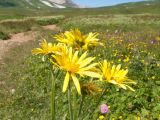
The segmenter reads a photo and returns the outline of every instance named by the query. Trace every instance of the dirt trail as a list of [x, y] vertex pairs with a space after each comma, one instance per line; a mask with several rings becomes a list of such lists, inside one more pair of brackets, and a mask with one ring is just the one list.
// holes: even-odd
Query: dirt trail
[[47, 26], [42, 26], [43, 29], [50, 30], [60, 30], [60, 28], [59, 28], [55, 25], [45, 25]]
[[[35, 31], [30, 31], [26, 32], [19, 33], [12, 35], [10, 39], [6, 40], [0, 40], [0, 61], [1, 61], [3, 56], [4, 56], [6, 52], [10, 50], [12, 48], [18, 45], [24, 44], [26, 42], [30, 41], [34, 41], [37, 34], [37, 32]], [[55, 25], [48, 25], [46, 26], [42, 26], [43, 29], [54, 30], [59, 30], [59, 28]]]

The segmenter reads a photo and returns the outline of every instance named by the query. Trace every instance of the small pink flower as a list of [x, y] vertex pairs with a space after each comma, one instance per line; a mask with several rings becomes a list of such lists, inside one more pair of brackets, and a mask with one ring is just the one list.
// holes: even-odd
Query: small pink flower
[[106, 104], [102, 104], [101, 106], [100, 104], [100, 110], [101, 114], [106, 114], [109, 110], [107, 105]]

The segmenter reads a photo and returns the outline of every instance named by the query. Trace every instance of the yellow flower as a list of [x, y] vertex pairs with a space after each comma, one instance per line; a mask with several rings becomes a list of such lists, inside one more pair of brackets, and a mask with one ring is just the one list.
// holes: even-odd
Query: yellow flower
[[155, 38], [157, 39], [155, 40], [160, 41], [160, 36], [159, 36]]
[[72, 30], [72, 29], [69, 31], [64, 32], [66, 33], [60, 33], [59, 35], [55, 35], [54, 38], [58, 41], [62, 43], [64, 43], [70, 46], [78, 46], [76, 45], [80, 46], [76, 43], [78, 43], [82, 41], [83, 38], [84, 40], [84, 37], [78, 29]]
[[41, 48], [36, 48], [32, 50], [32, 54], [36, 54], [34, 55], [41, 54], [45, 54], [43, 55], [52, 54], [59, 54], [67, 52], [67, 46], [65, 44], [59, 43], [58, 44], [46, 43], [48, 42], [44, 39], [40, 45]]
[[58, 41], [62, 43], [64, 43], [71, 46], [74, 44], [75, 40], [75, 37], [72, 35], [73, 34], [68, 31], [67, 31], [63, 34], [64, 33], [60, 33], [60, 34], [55, 36], [54, 38]]
[[157, 77], [153, 76], [150, 78], [154, 79]]
[[119, 119], [122, 119], [122, 116], [119, 116]]
[[83, 77], [84, 75], [98, 78], [101, 76], [99, 74], [93, 71], [93, 70], [97, 64], [98, 63], [94, 63], [90, 64], [95, 58], [91, 57], [87, 57], [87, 52], [83, 53], [79, 58], [78, 55], [79, 52], [77, 50], [74, 54], [72, 51], [72, 49], [70, 46], [70, 48], [63, 53], [63, 52], [60, 54], [56, 54], [51, 56], [56, 60], [52, 62], [54, 63], [52, 64], [54, 64], [60, 68], [61, 69], [65, 71], [66, 71], [65, 80], [64, 78], [63, 90], [61, 91], [66, 92], [69, 82], [69, 81], [71, 78], [79, 94], [81, 94], [81, 89], [80, 84], [77, 77], [76, 78], [76, 74], [78, 74]]
[[53, 53], [56, 49], [55, 45], [54, 45], [51, 43], [46, 43], [48, 42], [44, 39], [40, 45], [41, 48], [36, 48], [32, 50], [32, 54], [36, 54], [34, 55], [41, 54], [48, 54]]
[[141, 120], [141, 119], [138, 115], [137, 120]]
[[103, 47], [103, 43], [99, 42], [99, 39], [96, 37], [100, 34], [96, 33], [93, 33], [91, 32], [87, 35], [85, 35], [85, 40], [84, 38], [82, 42], [83, 44], [82, 48], [85, 50], [86, 50], [90, 47], [94, 47], [98, 45], [102, 45]]
[[99, 118], [99, 120], [104, 120], [105, 117], [102, 115], [100, 115]]
[[122, 61], [127, 62], [130, 60], [129, 57], [125, 56], [127, 57]]
[[87, 35], [83, 35], [78, 29], [74, 29], [74, 30], [71, 29], [70, 31], [66, 31], [64, 34], [62, 33], [58, 35], [55, 35], [54, 38], [58, 41], [62, 43], [64, 43], [68, 45], [76, 48], [77, 49], [82, 48], [83, 50], [87, 50], [89, 46], [90, 47], [93, 47], [97, 45], [104, 45], [98, 41], [100, 40], [96, 38], [98, 35], [98, 33], [92, 33], [92, 32]]
[[103, 63], [100, 64], [100, 66], [102, 77], [105, 81], [119, 86], [120, 87], [126, 90], [128, 88], [133, 91], [135, 91], [134, 89], [127, 85], [128, 84], [136, 84], [135, 82], [127, 78], [129, 77], [126, 76], [128, 72], [128, 69], [124, 70], [125, 69], [121, 69], [121, 65], [120, 64], [116, 66], [115, 65], [111, 66], [110, 62], [107, 62], [107, 60], [104, 60]]

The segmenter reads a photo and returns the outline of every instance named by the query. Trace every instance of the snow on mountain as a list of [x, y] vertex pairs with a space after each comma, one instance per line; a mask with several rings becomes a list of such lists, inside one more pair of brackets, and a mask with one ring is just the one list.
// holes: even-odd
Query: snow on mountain
[[59, 5], [54, 3], [54, 5], [58, 8], [67, 8], [65, 6]]
[[0, 0], [0, 7], [19, 7], [32, 8], [30, 7], [35, 8], [41, 8], [45, 7], [44, 8], [48, 7], [55, 8], [62, 8], [71, 7], [76, 8], [74, 7], [79, 7], [79, 6], [75, 4], [72, 0]]
[[42, 3], [50, 7], [54, 7], [52, 4], [47, 1], [41, 0], [40, 0]]

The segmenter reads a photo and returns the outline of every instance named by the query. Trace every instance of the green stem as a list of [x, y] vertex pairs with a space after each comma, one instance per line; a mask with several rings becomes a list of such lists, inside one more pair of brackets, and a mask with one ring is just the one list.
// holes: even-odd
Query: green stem
[[73, 109], [73, 116], [74, 120], [77, 120], [78, 119], [77, 116], [78, 118], [77, 113], [77, 91], [73, 90], [75, 91], [72, 91], [73, 96], [72, 101], [73, 99], [73, 105], [72, 103]]
[[53, 76], [53, 72], [51, 71], [52, 87], [51, 98], [51, 110], [52, 120], [55, 120], [55, 80]]
[[82, 119], [81, 118], [81, 113], [84, 100], [84, 99], [83, 95], [81, 98], [79, 110], [78, 115], [78, 120]]
[[92, 110], [89, 114], [89, 118], [91, 119], [98, 105], [99, 105], [102, 98], [107, 88], [105, 88], [102, 93], [96, 104], [95, 108], [96, 106], [96, 108]]
[[68, 95], [68, 104], [69, 108], [70, 120], [73, 120], [73, 113], [72, 109], [71, 96], [71, 87], [70, 82], [69, 80], [69, 84]]

